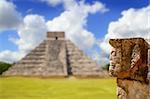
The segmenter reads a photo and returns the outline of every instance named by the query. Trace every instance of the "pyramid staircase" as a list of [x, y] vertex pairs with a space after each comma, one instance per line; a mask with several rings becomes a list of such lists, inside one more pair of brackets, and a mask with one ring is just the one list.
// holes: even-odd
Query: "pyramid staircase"
[[69, 40], [65, 40], [65, 36], [64, 32], [48, 32], [47, 37], [48, 38], [41, 43], [34, 49], [18, 62], [13, 65], [10, 69], [2, 74], [5, 76], [40, 76], [44, 77], [57, 76], [71, 76], [69, 75], [77, 76], [81, 76], [85, 77], [90, 76], [105, 76], [106, 74], [106, 72], [102, 70], [100, 66], [94, 61], [85, 55], [82, 50], [81, 50], [77, 47]]
[[77, 47], [76, 47], [74, 43], [73, 43], [69, 40], [66, 41], [67, 56], [68, 64], [71, 69], [71, 71], [70, 71], [72, 75], [77, 76], [99, 76], [103, 74], [104, 74], [104, 72], [99, 65], [99, 64], [96, 63], [96, 61], [94, 61], [85, 55], [84, 52]]
[[43, 67], [45, 63], [45, 58], [46, 54], [45, 50], [46, 52], [46, 41], [44, 40], [39, 46], [34, 49], [28, 54], [26, 56], [16, 63], [10, 68], [8, 68], [10, 69], [3, 74], [4, 75], [25, 75], [23, 76], [28, 75], [37, 75], [38, 77], [38, 73], [39, 75], [42, 71], [42, 67]]

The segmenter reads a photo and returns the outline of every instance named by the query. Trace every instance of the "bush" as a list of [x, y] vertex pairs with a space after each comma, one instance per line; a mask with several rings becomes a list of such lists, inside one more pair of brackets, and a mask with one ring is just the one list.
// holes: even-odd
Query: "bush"
[[7, 70], [8, 70], [9, 67], [11, 67], [11, 64], [3, 62], [0, 62], [0, 75]]
[[109, 71], [109, 68], [110, 64], [109, 63], [105, 65], [102, 67], [103, 69]]

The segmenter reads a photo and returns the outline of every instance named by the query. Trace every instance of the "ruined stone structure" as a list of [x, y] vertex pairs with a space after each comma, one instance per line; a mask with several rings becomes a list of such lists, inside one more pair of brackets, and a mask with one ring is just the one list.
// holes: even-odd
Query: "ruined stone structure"
[[88, 57], [77, 47], [69, 40], [67, 40], [66, 41], [64, 32], [49, 32], [48, 31], [46, 40], [45, 40], [38, 46], [34, 49], [28, 54], [18, 62], [12, 66], [9, 70], [3, 73], [4, 76], [10, 76], [14, 75], [25, 76], [41, 76], [45, 77], [56, 76], [67, 76], [71, 75], [76, 76], [86, 76], [84, 77], [91, 76], [103, 76], [107, 73], [106, 72], [102, 70], [100, 66], [94, 61], [92, 60]]
[[150, 99], [150, 87], [149, 83], [150, 79], [150, 42], [149, 40], [145, 40], [141, 38], [133, 38], [129, 39], [110, 39], [110, 41], [109, 42], [112, 47], [111, 53], [110, 56], [110, 66], [109, 70], [111, 75], [115, 77], [117, 77], [117, 95], [118, 99]]

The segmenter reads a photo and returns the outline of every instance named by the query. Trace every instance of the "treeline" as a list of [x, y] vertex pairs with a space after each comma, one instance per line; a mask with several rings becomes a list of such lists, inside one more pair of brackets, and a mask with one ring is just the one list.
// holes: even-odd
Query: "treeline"
[[103, 66], [102, 67], [103, 70], [105, 70], [109, 71], [109, 68], [110, 64], [108, 64], [110, 63], [106, 64]]
[[0, 75], [7, 70], [8, 70], [9, 66], [10, 68], [12, 64], [7, 63], [3, 62], [0, 62]]

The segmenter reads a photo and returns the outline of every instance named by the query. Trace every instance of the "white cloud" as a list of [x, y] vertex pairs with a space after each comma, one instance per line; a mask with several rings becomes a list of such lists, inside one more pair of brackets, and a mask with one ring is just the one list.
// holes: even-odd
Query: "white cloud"
[[18, 27], [21, 23], [21, 17], [20, 13], [17, 12], [16, 9], [15, 5], [13, 3], [9, 2], [6, 0], [0, 0], [0, 30], [2, 31], [8, 29], [14, 29], [18, 28]]
[[23, 22], [24, 22], [22, 26], [18, 29], [18, 33], [19, 39], [11, 38], [11, 42], [12, 40], [18, 47], [18, 51], [12, 51], [8, 50], [2, 51], [0, 53], [0, 60], [3, 61], [12, 63], [13, 62], [17, 61], [27, 54], [27, 53], [40, 43], [45, 37], [47, 28], [46, 30], [46, 24], [44, 18], [42, 16], [34, 15], [28, 15], [24, 17]]
[[70, 5], [70, 3], [73, 5], [71, 6], [67, 5], [66, 0], [64, 0], [64, 4], [66, 8], [66, 12], [65, 10], [60, 16], [54, 18], [54, 19], [47, 22], [48, 30], [53, 31], [65, 31], [66, 33], [66, 37], [70, 39], [77, 45], [81, 48], [86, 50], [90, 48], [94, 45], [95, 41], [95, 39], [94, 34], [87, 30], [86, 29], [85, 27], [87, 23], [87, 18], [90, 13], [92, 14], [98, 12], [103, 12], [101, 13], [108, 11], [108, 10], [103, 4], [99, 2], [95, 2], [95, 3], [91, 5], [89, 4], [85, 4], [85, 2], [84, 1], [80, 1], [79, 3], [74, 2], [69, 2]]
[[145, 7], [140, 9], [134, 9], [132, 8], [122, 12], [122, 17], [117, 20], [118, 21], [112, 22], [109, 24], [108, 33], [106, 36], [106, 38], [122, 38], [137, 37], [150, 38], [150, 6]]
[[18, 33], [18, 34], [20, 38], [21, 39], [19, 39], [14, 42], [18, 45], [19, 49], [19, 50], [27, 52], [32, 49], [40, 43], [45, 37], [47, 29], [46, 26], [44, 17], [37, 15], [27, 15], [26, 17], [25, 15], [23, 22], [24, 22], [23, 26], [19, 28]]
[[109, 44], [109, 39], [103, 39], [99, 41], [98, 41], [97, 45], [101, 48], [101, 50], [107, 54], [111, 53], [110, 52], [111, 46]]
[[101, 53], [95, 50], [95, 51], [92, 52], [92, 56], [90, 57], [94, 60], [95, 60], [102, 66], [108, 63], [109, 61], [108, 55], [104, 53], [103, 54], [103, 50]]
[[45, 2], [52, 6], [55, 6], [61, 3], [62, 3], [63, 0], [41, 0], [39, 1]]
[[110, 10], [106, 8], [105, 5], [99, 2], [95, 2], [93, 5], [89, 6], [87, 6], [87, 11], [89, 11], [91, 13], [97, 13], [95, 12], [100, 11], [102, 13], [109, 11]]
[[24, 55], [24, 53], [18, 52], [13, 52], [9, 50], [5, 50], [5, 51], [0, 52], [0, 61], [9, 62], [7, 63], [12, 63], [17, 61], [21, 59]]
[[61, 4], [63, 5], [65, 9], [71, 8], [75, 6], [77, 4], [76, 1], [77, 0], [40, 0], [38, 1], [45, 2], [49, 5], [52, 6], [53, 6], [53, 7], [58, 5]]
[[[52, 20], [45, 21], [44, 17], [37, 15], [27, 15], [23, 18], [22, 23], [22, 25], [17, 29], [18, 33], [19, 39], [17, 39], [11, 38], [11, 42], [12, 40], [18, 47], [18, 52], [8, 51], [9, 50], [0, 52], [0, 60], [5, 60], [11, 62], [16, 61], [20, 59], [20, 57], [22, 57], [29, 51], [39, 44], [44, 38], [47, 30], [52, 31], [65, 31], [66, 33], [67, 38], [71, 40], [78, 46], [86, 51], [87, 50], [91, 48], [96, 42], [96, 40], [93, 33], [92, 33], [85, 28], [87, 24], [87, 17], [91, 14], [98, 12], [104, 13], [105, 12], [109, 10], [105, 7], [105, 5], [99, 2], [96, 2], [90, 5], [91, 4], [87, 4], [83, 1], [77, 2], [74, 0], [43, 0], [41, 1], [46, 2], [52, 5], [53, 6], [55, 6], [59, 4], [63, 4], [65, 11], [61, 13], [61, 15], [57, 17], [56, 17]], [[10, 53], [10, 57], [9, 55]]]
[[[134, 9], [132, 8], [122, 12], [122, 17], [117, 20], [118, 21], [110, 22], [108, 29], [108, 33], [105, 35], [105, 39], [99, 41], [98, 45], [102, 51], [105, 52], [105, 56], [103, 52], [103, 54], [104, 55], [99, 55], [99, 59], [105, 61], [105, 63], [108, 63], [109, 62], [109, 58], [106, 56], [109, 55], [111, 47], [109, 44], [109, 39], [114, 38], [125, 38], [138, 37], [142, 37], [148, 39], [150, 39], [150, 6], [147, 7], [146, 7], [139, 9]], [[100, 62], [102, 62], [101, 60]]]
[[105, 39], [101, 41], [100, 41], [99, 45], [102, 50], [103, 50], [108, 54], [109, 54], [110, 48], [111, 48], [108, 42], [110, 38], [124, 38], [141, 37], [146, 39], [150, 39], [150, 6], [145, 7], [140, 9], [135, 9], [131, 8], [127, 10], [122, 12], [122, 17], [120, 18], [116, 21], [111, 22], [109, 25], [108, 29], [108, 33], [105, 35]]

